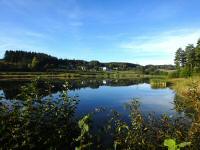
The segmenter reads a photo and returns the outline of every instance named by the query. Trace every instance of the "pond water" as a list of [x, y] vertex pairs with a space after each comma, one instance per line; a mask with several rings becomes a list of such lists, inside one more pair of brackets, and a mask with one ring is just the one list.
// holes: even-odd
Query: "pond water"
[[[133, 99], [137, 99], [141, 104], [141, 112], [146, 113], [155, 112], [156, 116], [164, 113], [171, 114], [175, 113], [173, 101], [175, 96], [175, 92], [171, 89], [167, 87], [168, 88], [152, 88], [150, 84], [148, 83], [148, 79], [132, 79], [114, 80], [110, 79], [104, 80], [88, 79], [86, 80], [68, 80], [69, 84], [69, 96], [72, 97], [77, 96], [80, 101], [78, 105], [76, 115], [78, 116], [82, 116], [93, 111], [97, 108], [103, 108], [108, 111], [113, 109], [117, 111], [125, 116], [129, 115], [128, 114], [127, 110], [124, 108], [125, 104], [129, 102]], [[20, 87], [30, 82], [31, 81], [0, 81], [0, 93], [4, 93], [6, 99], [16, 99], [16, 95], [20, 93]], [[54, 86], [52, 92], [54, 96], [57, 96], [61, 89], [64, 81], [54, 81], [52, 82]], [[45, 95], [44, 89], [48, 87], [45, 82], [41, 82], [40, 86], [41, 90], [41, 94]], [[105, 118], [106, 114], [104, 113], [97, 116], [100, 117]]]

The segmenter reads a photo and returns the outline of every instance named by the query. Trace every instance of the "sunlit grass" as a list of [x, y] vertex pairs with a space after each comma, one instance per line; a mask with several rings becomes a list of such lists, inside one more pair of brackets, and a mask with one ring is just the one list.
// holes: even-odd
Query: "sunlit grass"
[[187, 78], [188, 79], [184, 78], [180, 79], [175, 79], [171, 81], [175, 83], [174, 86], [173, 86], [177, 93], [181, 95], [182, 96], [187, 96], [188, 91], [190, 91], [191, 86], [194, 84], [196, 84], [197, 92], [200, 93], [200, 77], [196, 76], [195, 77]]

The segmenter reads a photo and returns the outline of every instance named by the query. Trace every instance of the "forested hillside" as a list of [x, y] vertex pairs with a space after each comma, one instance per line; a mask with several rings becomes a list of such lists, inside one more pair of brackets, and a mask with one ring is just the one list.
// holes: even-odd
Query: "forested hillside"
[[10, 50], [5, 52], [4, 58], [0, 61], [0, 71], [53, 71], [66, 71], [70, 70], [87, 71], [113, 71], [111, 70], [120, 71], [131, 70], [136, 71], [147, 74], [152, 73], [158, 73], [160, 69], [164, 69], [173, 70], [175, 66], [171, 65], [158, 65], [156, 66], [152, 65], [142, 66], [137, 64], [122, 62], [117, 62], [103, 63], [96, 60], [90, 61], [79, 60], [61, 59], [42, 53], [31, 52], [23, 51], [16, 51]]

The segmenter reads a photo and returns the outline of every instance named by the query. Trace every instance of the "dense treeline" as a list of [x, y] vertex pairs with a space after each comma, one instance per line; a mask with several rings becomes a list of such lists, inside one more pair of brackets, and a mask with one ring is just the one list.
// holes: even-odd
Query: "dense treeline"
[[60, 59], [57, 58], [43, 53], [39, 53], [22, 51], [14, 51], [10, 50], [5, 52], [4, 59], [0, 61], [0, 70], [3, 71], [59, 71], [72, 70], [76, 70], [89, 71], [87, 70], [98, 71], [103, 70], [103, 67], [107, 67], [104, 69], [108, 70], [110, 69], [115, 70], [113, 69], [120, 70], [128, 70], [136, 67], [140, 65], [128, 63], [101, 63], [98, 61], [90, 61], [90, 62], [82, 60], [78, 60]]
[[176, 51], [175, 56], [175, 60], [174, 58], [176, 68], [177, 70], [176, 75], [182, 77], [186, 77], [191, 76], [191, 75], [196, 73], [200, 73], [200, 39], [199, 39], [196, 46], [192, 45], [194, 44], [189, 44], [189, 45], [185, 47], [185, 49], [180, 48]]
[[3, 71], [41, 71], [46, 70], [50, 68], [54, 68], [58, 66], [57, 65], [58, 59], [49, 55], [41, 53], [30, 52], [20, 51], [14, 51], [10, 50], [5, 52], [4, 58], [1, 62], [0, 65], [0, 69]]
[[116, 62], [104, 63], [94, 60], [92, 61], [76, 60], [64, 59], [59, 59], [55, 57], [42, 53], [30, 52], [22, 51], [16, 50], [18, 51], [8, 50], [5, 53], [4, 57], [0, 62], [0, 71], [66, 71], [70, 70], [89, 71], [102, 71], [102, 70], [106, 71], [117, 70], [117, 71], [132, 70], [147, 74], [157, 74], [159, 73], [159, 69], [174, 69], [174, 66], [170, 65], [160, 65], [156, 66], [152, 65], [142, 66], [137, 64], [129, 63]]

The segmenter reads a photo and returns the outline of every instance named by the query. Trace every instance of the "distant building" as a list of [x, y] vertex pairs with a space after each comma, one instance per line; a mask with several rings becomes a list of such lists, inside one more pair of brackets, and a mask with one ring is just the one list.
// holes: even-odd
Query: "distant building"
[[86, 67], [81, 66], [81, 70], [84, 71], [86, 71]]
[[106, 85], [107, 83], [107, 81], [105, 80], [103, 80], [103, 84]]
[[108, 71], [108, 68], [106, 67], [102, 67], [103, 72], [104, 71]]

